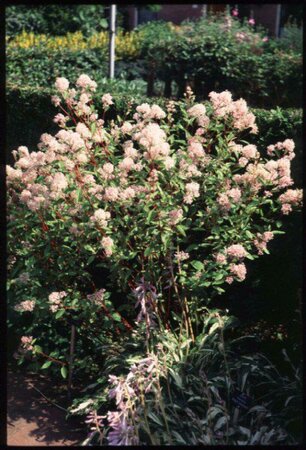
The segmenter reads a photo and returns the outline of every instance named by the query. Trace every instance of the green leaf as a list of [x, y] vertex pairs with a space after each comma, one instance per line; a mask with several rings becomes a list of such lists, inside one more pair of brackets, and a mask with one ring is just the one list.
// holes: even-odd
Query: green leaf
[[204, 266], [202, 262], [198, 261], [192, 261], [191, 264], [196, 270], [200, 270], [199, 271], [204, 269]]
[[83, 250], [86, 250], [92, 253], [96, 253], [95, 249], [90, 245], [89, 244], [85, 244], [83, 248], [85, 249]]
[[67, 377], [68, 371], [66, 366], [62, 366], [61, 370], [61, 374], [64, 379], [68, 378]]
[[60, 309], [62, 310], [57, 311], [55, 315], [55, 319], [59, 319], [60, 318], [65, 314], [65, 310], [64, 309]]
[[147, 223], [150, 222], [153, 216], [153, 215], [157, 215], [153, 213], [157, 212], [153, 209], [154, 210], [152, 210], [148, 213], [146, 221]]
[[247, 253], [246, 258], [250, 260], [254, 260], [254, 256], [250, 254], [248, 254]]
[[177, 373], [171, 368], [169, 370], [171, 374], [171, 375], [175, 381], [176, 385], [181, 389], [183, 386], [182, 380], [181, 376]]
[[108, 28], [108, 21], [104, 18], [100, 20], [99, 24], [101, 28], [106, 29]]
[[49, 367], [50, 367], [50, 366], [52, 363], [53, 362], [49, 360], [45, 362], [41, 367], [41, 369], [45, 369]]
[[35, 345], [34, 348], [34, 352], [42, 352], [42, 347], [38, 345]]
[[223, 279], [224, 276], [223, 273], [218, 273], [215, 277], [215, 281], [217, 281]]
[[163, 427], [164, 425], [161, 419], [155, 414], [151, 411], [148, 415], [149, 418], [154, 422], [159, 425]]
[[147, 247], [144, 252], [144, 256], [146, 256], [146, 257], [150, 255], [152, 253], [153, 249], [149, 247]]
[[90, 265], [95, 259], [95, 255], [92, 255], [92, 257], [91, 255], [87, 261], [87, 264]]
[[181, 235], [182, 234], [184, 236], [186, 236], [185, 229], [182, 225], [177, 225], [177, 229]]
[[82, 190], [79, 188], [77, 189], [76, 190], [77, 194], [76, 197], [76, 201], [79, 202], [80, 202], [80, 199], [82, 194]]
[[211, 334], [217, 329], [220, 327], [219, 323], [217, 322], [215, 322], [211, 327], [209, 330], [208, 334], [210, 335]]
[[121, 322], [121, 318], [119, 314], [117, 313], [113, 313], [112, 316], [113, 319], [118, 322]]

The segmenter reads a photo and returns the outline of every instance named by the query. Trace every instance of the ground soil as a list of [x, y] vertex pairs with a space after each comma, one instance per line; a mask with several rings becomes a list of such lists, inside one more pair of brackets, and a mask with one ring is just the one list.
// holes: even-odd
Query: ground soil
[[32, 387], [34, 386], [55, 403], [65, 408], [68, 404], [66, 390], [65, 386], [55, 386], [44, 376], [40, 376], [9, 369], [7, 376], [7, 399], [8, 403], [7, 412], [7, 445], [38, 446], [70, 446], [79, 445], [87, 436], [86, 429], [76, 418], [65, 420], [66, 412], [60, 409], [49, 402]]

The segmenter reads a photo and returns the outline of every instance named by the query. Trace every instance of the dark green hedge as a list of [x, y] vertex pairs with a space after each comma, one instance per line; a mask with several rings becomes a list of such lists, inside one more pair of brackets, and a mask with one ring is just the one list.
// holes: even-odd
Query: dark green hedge
[[108, 13], [104, 5], [40, 5], [36, 6], [30, 5], [20, 5], [8, 6], [6, 9], [6, 33], [10, 36], [19, 33], [23, 30], [43, 34], [60, 35], [80, 30], [86, 34], [92, 33], [92, 30], [100, 31], [106, 28], [108, 24], [107, 19]]

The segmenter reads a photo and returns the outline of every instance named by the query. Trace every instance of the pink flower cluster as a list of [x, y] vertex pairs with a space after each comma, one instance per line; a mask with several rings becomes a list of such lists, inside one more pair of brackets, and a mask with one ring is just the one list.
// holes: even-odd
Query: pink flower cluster
[[195, 104], [195, 105], [188, 109], [187, 112], [190, 117], [193, 117], [197, 119], [197, 122], [200, 127], [202, 127], [206, 128], [209, 124], [209, 119], [206, 114], [206, 107], [202, 104]]
[[291, 139], [286, 139], [286, 140], [282, 142], [278, 142], [274, 145], [269, 145], [267, 148], [267, 153], [269, 156], [273, 156], [278, 152], [276, 151], [281, 151], [286, 155], [289, 160], [291, 160], [295, 157], [295, 153], [294, 151], [295, 145], [293, 140]]
[[175, 225], [181, 221], [183, 217], [183, 210], [180, 208], [172, 210], [169, 213], [169, 223], [171, 226]]
[[201, 158], [205, 157], [205, 152], [201, 143], [194, 140], [193, 140], [189, 143], [188, 148], [188, 154], [192, 160], [196, 162], [199, 158]]
[[266, 250], [267, 246], [267, 242], [268, 242], [273, 239], [274, 235], [273, 236], [273, 232], [267, 231], [268, 232], [261, 233], [257, 233], [257, 237], [254, 241], [254, 244], [258, 251], [259, 256], [260, 255], [263, 255], [264, 250]]
[[102, 247], [104, 250], [107, 257], [111, 256], [113, 253], [113, 240], [108, 236], [106, 236], [102, 238], [101, 243]]
[[235, 101], [232, 100], [232, 96], [230, 92], [226, 90], [220, 93], [212, 92], [209, 95], [211, 102], [213, 106], [214, 112], [217, 117], [231, 116], [233, 120], [233, 126], [240, 131], [251, 128], [251, 133], [257, 133], [258, 129], [255, 123], [255, 117], [253, 113], [249, 112], [246, 102], [242, 99]]
[[50, 305], [50, 309], [53, 313], [63, 306], [62, 301], [62, 299], [66, 297], [67, 295], [68, 294], [64, 291], [60, 291], [62, 292], [52, 292], [48, 297]]
[[281, 209], [284, 215], [285, 214], [290, 214], [288, 213], [292, 211], [292, 205], [299, 205], [302, 203], [303, 197], [303, 193], [302, 189], [295, 189], [297, 190], [288, 189], [286, 192], [280, 195], [279, 200], [280, 201], [282, 205]]
[[245, 279], [246, 275], [246, 268], [244, 263], [239, 263], [241, 264], [231, 264], [230, 267], [230, 271], [232, 275], [238, 278], [238, 280], [242, 281]]
[[257, 148], [255, 145], [251, 144], [244, 146], [242, 146], [241, 151], [242, 156], [248, 160], [253, 159], [258, 159], [260, 156], [259, 151], [258, 153]]
[[35, 300], [26, 300], [15, 306], [14, 309], [21, 312], [30, 311], [30, 312], [34, 310], [35, 304]]
[[90, 221], [94, 222], [95, 223], [99, 226], [103, 228], [106, 228], [108, 224], [108, 222], [111, 216], [109, 212], [102, 209], [99, 209], [94, 212], [93, 216], [90, 217]]
[[130, 122], [126, 121], [125, 121], [121, 127], [121, 129], [120, 127], [122, 133], [124, 134], [128, 134], [132, 132], [133, 128], [133, 126]]
[[87, 299], [94, 303], [94, 304], [99, 305], [103, 305], [104, 303], [104, 295], [106, 291], [106, 290], [102, 288], [103, 289], [101, 289], [97, 291], [92, 294], [87, 295]]
[[199, 189], [200, 189], [200, 185], [199, 184], [195, 182], [190, 182], [192, 183], [187, 183], [185, 187], [186, 191], [186, 193], [183, 200], [185, 203], [190, 204], [192, 203], [194, 199], [200, 196]]
[[182, 177], [182, 178], [186, 178], [188, 179], [194, 177], [199, 177], [202, 175], [200, 171], [198, 169], [196, 165], [197, 164], [190, 164], [186, 161], [183, 159], [181, 159], [179, 163], [179, 172]]
[[236, 244], [232, 245], [225, 250], [225, 253], [232, 258], [236, 258], [241, 259], [245, 258], [247, 255], [247, 253], [243, 246], [240, 244]]
[[236, 187], [237, 188], [232, 188], [227, 190], [224, 192], [219, 194], [217, 198], [217, 202], [221, 209], [224, 213], [228, 212], [231, 208], [233, 203], [237, 203], [240, 201], [242, 193], [240, 188]]
[[104, 163], [102, 167], [98, 169], [98, 172], [102, 178], [102, 179], [107, 180], [113, 179], [114, 178], [113, 171], [114, 173], [114, 168], [113, 164], [109, 163]]
[[137, 111], [136, 115], [133, 117], [137, 120], [138, 120], [140, 116], [145, 120], [146, 119], [154, 119], [159, 120], [165, 118], [166, 116], [165, 112], [161, 109], [158, 105], [154, 104], [151, 107], [148, 103], [144, 103], [136, 107], [136, 111]]
[[225, 212], [229, 211], [231, 208], [231, 203], [227, 194], [225, 193], [220, 193], [217, 198], [217, 202], [221, 209], [222, 210]]
[[247, 185], [251, 190], [255, 192], [259, 191], [264, 184], [272, 184], [278, 189], [284, 188], [289, 186], [294, 183], [291, 178], [291, 166], [289, 158], [286, 156], [276, 161], [272, 159], [264, 164], [263, 163], [249, 164], [246, 169], [245, 173], [241, 175], [237, 174], [233, 176], [234, 181], [242, 185]]
[[63, 92], [67, 91], [69, 87], [69, 82], [66, 78], [62, 77], [58, 77], [55, 82], [55, 88], [62, 93]]
[[232, 202], [237, 203], [241, 198], [241, 190], [238, 188], [234, 188], [227, 190], [225, 193], [228, 197], [232, 199]]
[[102, 103], [104, 108], [106, 108], [113, 104], [112, 97], [109, 93], [102, 95]]
[[85, 92], [85, 90], [95, 91], [97, 87], [97, 83], [91, 79], [88, 75], [84, 74], [83, 74], [77, 79], [76, 84], [77, 86], [82, 88]]
[[176, 252], [174, 256], [175, 256], [175, 260], [178, 262], [179, 262], [189, 259], [190, 256], [189, 253], [182, 251], [178, 251], [180, 252]]
[[33, 344], [32, 346], [33, 340], [33, 336], [22, 336], [21, 339], [21, 344], [24, 349], [28, 351], [32, 351], [33, 349]]
[[166, 135], [164, 131], [160, 127], [157, 123], [150, 123], [145, 126], [138, 132], [134, 134], [133, 139], [139, 142], [139, 145], [145, 148], [146, 150], [144, 153], [144, 158], [149, 161], [163, 159], [168, 156], [170, 151], [170, 147], [166, 140]]
[[47, 208], [50, 202], [49, 199], [49, 191], [47, 186], [41, 184], [37, 184], [29, 184], [27, 189], [22, 190], [20, 197], [20, 201], [25, 204], [32, 211], [37, 211], [41, 208]]
[[219, 264], [223, 265], [226, 264], [227, 260], [226, 256], [225, 255], [221, 253], [218, 253], [214, 255], [215, 261]]

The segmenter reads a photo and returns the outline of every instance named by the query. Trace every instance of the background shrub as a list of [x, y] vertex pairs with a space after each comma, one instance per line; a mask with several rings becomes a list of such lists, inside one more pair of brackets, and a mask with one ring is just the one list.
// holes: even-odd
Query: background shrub
[[[248, 24], [243, 24], [226, 16], [213, 16], [193, 22], [186, 22], [179, 26], [160, 21], [145, 24], [128, 33], [118, 30], [116, 56], [117, 54], [116, 76], [123, 76], [127, 79], [141, 79], [147, 81], [147, 95], [151, 96], [156, 94], [156, 82], [162, 81], [164, 95], [182, 97], [187, 84], [191, 85], [198, 99], [205, 99], [210, 91], [230, 90], [237, 97], [244, 97], [252, 107], [272, 107], [276, 106], [291, 107], [302, 106], [302, 57], [297, 37], [290, 46], [286, 44], [290, 39], [290, 33], [280, 40], [271, 39], [266, 42], [264, 32], [260, 29], [256, 31]], [[85, 71], [98, 80], [107, 75], [108, 45], [108, 32], [93, 33], [89, 37], [80, 31], [59, 37], [25, 33], [12, 37], [8, 37], [7, 54], [7, 78], [9, 82], [47, 88], [59, 73], [59, 67], [66, 68], [62, 75], [76, 74], [76, 66], [80, 72]], [[37, 64], [40, 74], [32, 68]]]
[[107, 12], [105, 6], [101, 5], [61, 5], [60, 7], [57, 5], [37, 6], [19, 5], [17, 6], [10, 6], [6, 8], [6, 31], [7, 35], [12, 36], [24, 30], [28, 32], [41, 33], [45, 33], [55, 35], [62, 35], [68, 32], [74, 32], [80, 30], [86, 34], [91, 34], [93, 29], [97, 31], [107, 28], [107, 23], [106, 16]]

